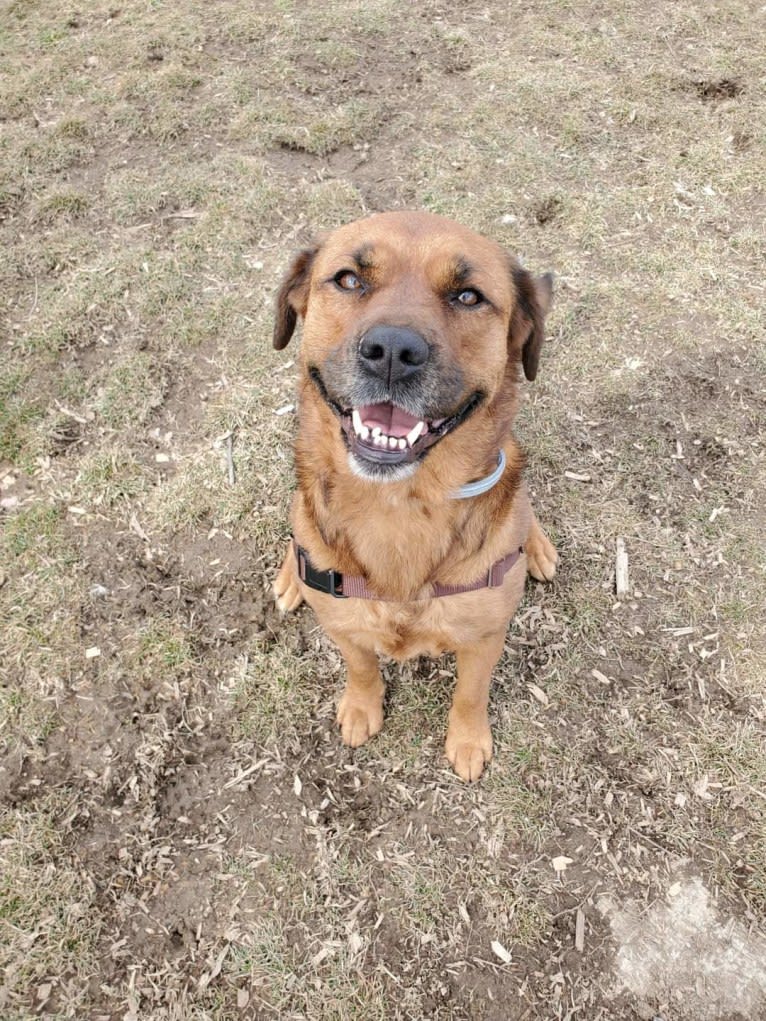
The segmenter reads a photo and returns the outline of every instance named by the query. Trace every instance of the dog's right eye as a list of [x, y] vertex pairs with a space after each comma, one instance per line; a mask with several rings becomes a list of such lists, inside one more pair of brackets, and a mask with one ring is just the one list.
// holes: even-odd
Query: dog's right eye
[[347, 270], [342, 270], [334, 276], [334, 281], [339, 288], [346, 291], [359, 291], [363, 290], [363, 285], [361, 281], [354, 272]]
[[483, 295], [477, 289], [467, 289], [460, 292], [456, 295], [454, 300], [465, 307], [474, 307], [480, 304], [484, 301]]

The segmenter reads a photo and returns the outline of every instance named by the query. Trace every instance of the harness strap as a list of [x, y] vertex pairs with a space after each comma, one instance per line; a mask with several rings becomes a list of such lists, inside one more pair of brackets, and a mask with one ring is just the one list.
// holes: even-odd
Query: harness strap
[[[313, 566], [306, 550], [293, 539], [293, 547], [295, 552], [299, 576], [302, 582], [311, 588], [338, 598], [357, 598], [384, 601], [393, 601], [380, 596], [370, 589], [365, 579], [361, 576], [345, 575], [335, 570], [319, 571]], [[524, 553], [524, 547], [520, 546], [502, 558], [494, 562], [483, 576], [469, 584], [455, 585], [433, 584], [431, 594], [424, 599], [436, 598], [501, 586], [507, 574]]]

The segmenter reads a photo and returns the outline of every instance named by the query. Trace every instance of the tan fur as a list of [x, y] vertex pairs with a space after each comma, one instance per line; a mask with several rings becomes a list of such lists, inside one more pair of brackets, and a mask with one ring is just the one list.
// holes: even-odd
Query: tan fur
[[[306, 599], [345, 658], [349, 679], [337, 713], [344, 743], [357, 747], [381, 729], [384, 688], [376, 658], [381, 655], [402, 659], [449, 650], [457, 653], [458, 679], [447, 732], [446, 753], [456, 772], [465, 780], [476, 780], [493, 753], [486, 707], [492, 670], [502, 652], [507, 627], [524, 590], [524, 557], [506, 575], [503, 586], [435, 599], [427, 598], [432, 583], [471, 583], [511, 550], [526, 543], [528, 569], [537, 579], [552, 579], [557, 555], [534, 518], [522, 479], [523, 457], [512, 435], [519, 361], [531, 379], [536, 373], [550, 288], [548, 280], [535, 281], [496, 244], [450, 221], [423, 213], [379, 214], [332, 232], [319, 247], [299, 253], [280, 291], [274, 346], [285, 347], [298, 315], [304, 318], [301, 358], [300, 413], [296, 455], [298, 486], [291, 513], [294, 534], [317, 568], [359, 575], [388, 601], [334, 598], [306, 587], [299, 581], [290, 550], [273, 586], [280, 609], [287, 613]], [[307, 374], [312, 365], [331, 375], [336, 354], [372, 325], [390, 322], [403, 323], [434, 338], [444, 365], [461, 369], [466, 394], [479, 389], [488, 395], [479, 409], [428, 452], [412, 478], [398, 482], [359, 479], [351, 470], [337, 418]], [[493, 297], [494, 311], [459, 312], [445, 307], [442, 282], [457, 253], [469, 261], [480, 287]], [[350, 253], [363, 247], [375, 252], [376, 277], [371, 295], [360, 301], [326, 284]], [[485, 495], [457, 501], [450, 495], [464, 484], [493, 470], [501, 446], [508, 462], [501, 481]]]

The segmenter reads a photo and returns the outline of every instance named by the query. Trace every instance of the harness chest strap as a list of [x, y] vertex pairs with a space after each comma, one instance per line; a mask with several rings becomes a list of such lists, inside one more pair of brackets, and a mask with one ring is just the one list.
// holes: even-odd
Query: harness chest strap
[[[299, 576], [302, 582], [311, 588], [338, 598], [358, 598], [382, 601], [390, 601], [372, 591], [363, 577], [344, 574], [333, 570], [319, 571], [313, 566], [306, 551], [293, 538], [293, 544]], [[502, 586], [505, 577], [525, 551], [521, 546], [492, 564], [486, 574], [472, 583], [459, 585], [445, 585], [438, 583], [433, 583], [431, 594], [425, 598], [435, 598]]]

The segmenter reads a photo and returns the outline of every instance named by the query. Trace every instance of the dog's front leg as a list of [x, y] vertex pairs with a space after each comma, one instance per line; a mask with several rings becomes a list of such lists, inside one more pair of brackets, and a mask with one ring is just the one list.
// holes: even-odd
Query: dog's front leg
[[347, 666], [347, 684], [338, 706], [337, 721], [340, 726], [343, 743], [357, 748], [381, 730], [383, 723], [383, 701], [385, 686], [380, 675], [378, 661], [375, 653], [356, 644], [345, 637], [332, 636], [339, 648]]
[[291, 542], [272, 588], [273, 593], [279, 610], [284, 614], [291, 612], [301, 605], [303, 597], [299, 584], [295, 563], [295, 555]]
[[506, 628], [478, 643], [464, 646], [457, 650], [457, 681], [449, 716], [445, 752], [456, 773], [465, 781], [477, 780], [492, 757], [492, 740], [487, 711], [492, 672], [503, 651], [506, 633]]
[[543, 582], [550, 582], [555, 575], [558, 556], [555, 548], [544, 532], [533, 513], [531, 524], [525, 545], [527, 558], [527, 569], [529, 574], [536, 579]]

